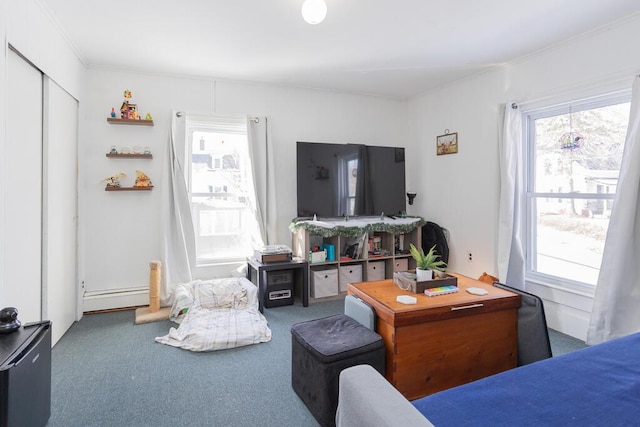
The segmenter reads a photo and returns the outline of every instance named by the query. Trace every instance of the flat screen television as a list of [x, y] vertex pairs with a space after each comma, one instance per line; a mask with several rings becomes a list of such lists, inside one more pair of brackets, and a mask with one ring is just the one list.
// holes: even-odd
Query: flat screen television
[[406, 211], [405, 166], [405, 149], [401, 147], [370, 146], [359, 144], [340, 144], [305, 142], [297, 142], [297, 217], [316, 217], [331, 218], [348, 216], [396, 215]]

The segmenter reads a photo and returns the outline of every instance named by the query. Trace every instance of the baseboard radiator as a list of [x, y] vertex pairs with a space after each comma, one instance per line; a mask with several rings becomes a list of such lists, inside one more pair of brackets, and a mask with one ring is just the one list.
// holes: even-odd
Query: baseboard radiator
[[138, 306], [144, 306], [149, 304], [149, 292], [148, 287], [141, 287], [139, 288], [132, 288], [85, 292], [83, 296], [83, 312], [88, 312]]

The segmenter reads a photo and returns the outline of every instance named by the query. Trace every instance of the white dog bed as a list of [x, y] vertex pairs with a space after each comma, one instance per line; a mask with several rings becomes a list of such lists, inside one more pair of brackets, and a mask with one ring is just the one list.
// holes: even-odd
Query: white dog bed
[[224, 278], [226, 279], [198, 280], [176, 286], [175, 301], [171, 309], [170, 320], [180, 324], [178, 328], [171, 327], [168, 335], [154, 338], [160, 343], [193, 351], [208, 351], [225, 349], [270, 341], [271, 333], [265, 317], [259, 312], [257, 287], [245, 278]]

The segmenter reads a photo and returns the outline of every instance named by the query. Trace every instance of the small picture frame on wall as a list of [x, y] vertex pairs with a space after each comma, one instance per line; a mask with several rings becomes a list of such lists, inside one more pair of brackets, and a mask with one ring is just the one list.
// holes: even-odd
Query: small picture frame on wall
[[450, 133], [446, 130], [445, 134], [437, 136], [436, 141], [437, 155], [453, 154], [458, 153], [458, 132]]

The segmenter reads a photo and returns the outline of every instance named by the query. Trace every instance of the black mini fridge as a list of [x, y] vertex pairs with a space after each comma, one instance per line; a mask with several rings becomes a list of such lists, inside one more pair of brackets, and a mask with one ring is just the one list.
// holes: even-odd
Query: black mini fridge
[[23, 426], [45, 426], [50, 416], [51, 398], [51, 324], [48, 320], [20, 327], [17, 331], [6, 334], [0, 334], [0, 427]]

